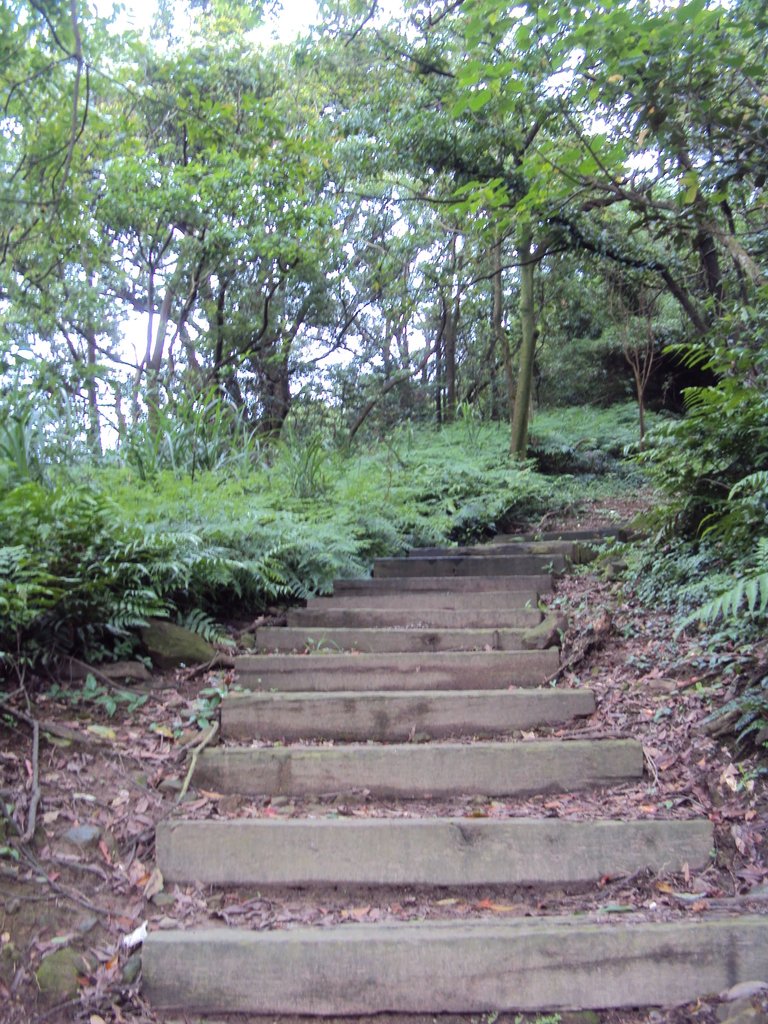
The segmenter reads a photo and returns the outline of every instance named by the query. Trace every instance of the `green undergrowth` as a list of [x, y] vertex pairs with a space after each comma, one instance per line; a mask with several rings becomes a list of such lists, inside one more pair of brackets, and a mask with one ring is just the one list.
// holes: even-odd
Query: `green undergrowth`
[[[636, 403], [626, 403], [604, 408], [593, 406], [578, 406], [560, 409], [543, 410], [536, 415], [531, 429], [530, 454], [540, 472], [551, 474], [572, 474], [596, 476], [619, 475], [628, 479], [637, 478], [637, 467], [624, 457], [638, 449], [639, 440], [638, 412]], [[666, 418], [649, 412], [646, 415], [646, 427], [651, 434]]]
[[492, 535], [501, 528], [521, 527], [558, 508], [571, 508], [623, 484], [605, 479], [544, 476], [528, 464], [511, 463], [507, 454], [508, 430], [502, 425], [461, 422], [439, 431], [404, 427], [383, 441], [350, 451], [338, 448], [319, 432], [290, 428], [272, 449], [259, 449], [259, 459], [230, 460], [222, 467], [191, 472], [178, 465], [121, 465], [115, 459], [81, 464], [9, 487], [0, 496], [0, 656], [5, 669], [37, 667], [65, 653], [93, 660], [134, 654], [138, 628], [151, 616], [169, 617], [215, 633], [215, 624], [274, 604], [329, 592], [335, 578], [368, 574], [375, 557], [398, 555], [412, 546], [473, 542]]

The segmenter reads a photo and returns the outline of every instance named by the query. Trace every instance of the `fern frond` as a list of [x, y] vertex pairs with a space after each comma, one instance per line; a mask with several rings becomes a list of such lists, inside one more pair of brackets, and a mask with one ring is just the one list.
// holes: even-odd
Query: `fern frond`
[[705, 604], [685, 619], [680, 628], [684, 628], [695, 621], [711, 623], [721, 618], [725, 620], [733, 619], [745, 609], [751, 616], [763, 616], [768, 608], [768, 572], [737, 581], [735, 585]]
[[768, 498], [768, 471], [756, 471], [737, 482], [731, 489], [728, 496], [729, 500], [732, 500], [743, 493], [754, 495], [758, 494], [762, 497]]

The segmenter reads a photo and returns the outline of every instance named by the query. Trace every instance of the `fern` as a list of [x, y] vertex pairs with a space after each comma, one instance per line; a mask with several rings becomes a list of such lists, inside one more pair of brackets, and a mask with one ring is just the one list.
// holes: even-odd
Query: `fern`
[[215, 643], [232, 646], [233, 642], [223, 631], [218, 623], [199, 608], [195, 608], [185, 615], [178, 615], [177, 620], [178, 624], [201, 637], [210, 643]]
[[757, 545], [755, 556], [755, 564], [761, 570], [757, 573], [739, 580], [686, 618], [683, 622], [681, 629], [697, 620], [706, 623], [712, 623], [721, 618], [726, 621], [734, 619], [745, 612], [752, 617], [763, 617], [768, 609], [768, 538], [761, 538]]

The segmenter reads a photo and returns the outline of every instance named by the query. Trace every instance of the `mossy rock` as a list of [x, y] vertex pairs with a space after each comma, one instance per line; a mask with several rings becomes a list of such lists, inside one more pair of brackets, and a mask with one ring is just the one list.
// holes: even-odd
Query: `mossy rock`
[[546, 615], [539, 625], [522, 631], [522, 645], [525, 650], [543, 650], [553, 647], [561, 647], [562, 637], [568, 627], [568, 619], [561, 614]]
[[46, 956], [35, 974], [39, 992], [40, 1001], [47, 1006], [52, 1006], [77, 996], [80, 990], [79, 977], [90, 972], [91, 965], [82, 952], [71, 947], [64, 947]]
[[169, 670], [184, 665], [202, 664], [213, 660], [217, 654], [216, 650], [201, 637], [187, 629], [164, 620], [152, 619], [147, 626], [141, 629], [141, 638], [155, 666], [162, 670]]

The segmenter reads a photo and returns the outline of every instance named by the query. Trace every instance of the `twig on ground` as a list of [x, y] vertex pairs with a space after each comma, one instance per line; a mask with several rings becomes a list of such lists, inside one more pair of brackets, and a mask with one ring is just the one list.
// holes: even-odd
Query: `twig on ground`
[[94, 678], [111, 690], [129, 697], [134, 697], [139, 693], [143, 696], [154, 696], [153, 690], [142, 687], [128, 687], [116, 682], [105, 673], [93, 666], [71, 656], [68, 660], [69, 665], [94, 676]]
[[189, 681], [198, 677], [215, 668], [234, 668], [234, 660], [220, 653], [218, 653], [207, 662], [184, 671], [180, 674], [185, 681]]
[[76, 891], [71, 890], [51, 878], [41, 863], [28, 847], [24, 847], [21, 851], [22, 855], [38, 874], [39, 880], [45, 883], [57, 894], [97, 914], [102, 918], [106, 919], [110, 917], [110, 911], [98, 906]]
[[39, 782], [39, 742], [40, 724], [37, 719], [32, 719], [33, 736], [32, 757], [32, 792], [29, 805], [26, 828], [19, 841], [22, 845], [26, 845], [33, 839], [36, 827], [37, 817], [37, 810], [41, 796], [41, 790]]
[[211, 726], [197, 746], [192, 749], [190, 764], [184, 782], [175, 803], [180, 803], [186, 795], [196, 766], [198, 758], [203, 749], [212, 741], [217, 734], [219, 729], [219, 724], [217, 720]]
[[613, 627], [613, 621], [612, 616], [608, 609], [604, 609], [600, 616], [594, 622], [589, 625], [587, 638], [578, 649], [549, 677], [540, 685], [545, 686], [555, 682], [566, 672], [572, 670], [591, 653], [602, 646], [608, 638]]
[[654, 760], [644, 745], [643, 747], [643, 757], [653, 778], [654, 787], [659, 785], [659, 778], [658, 769]]

